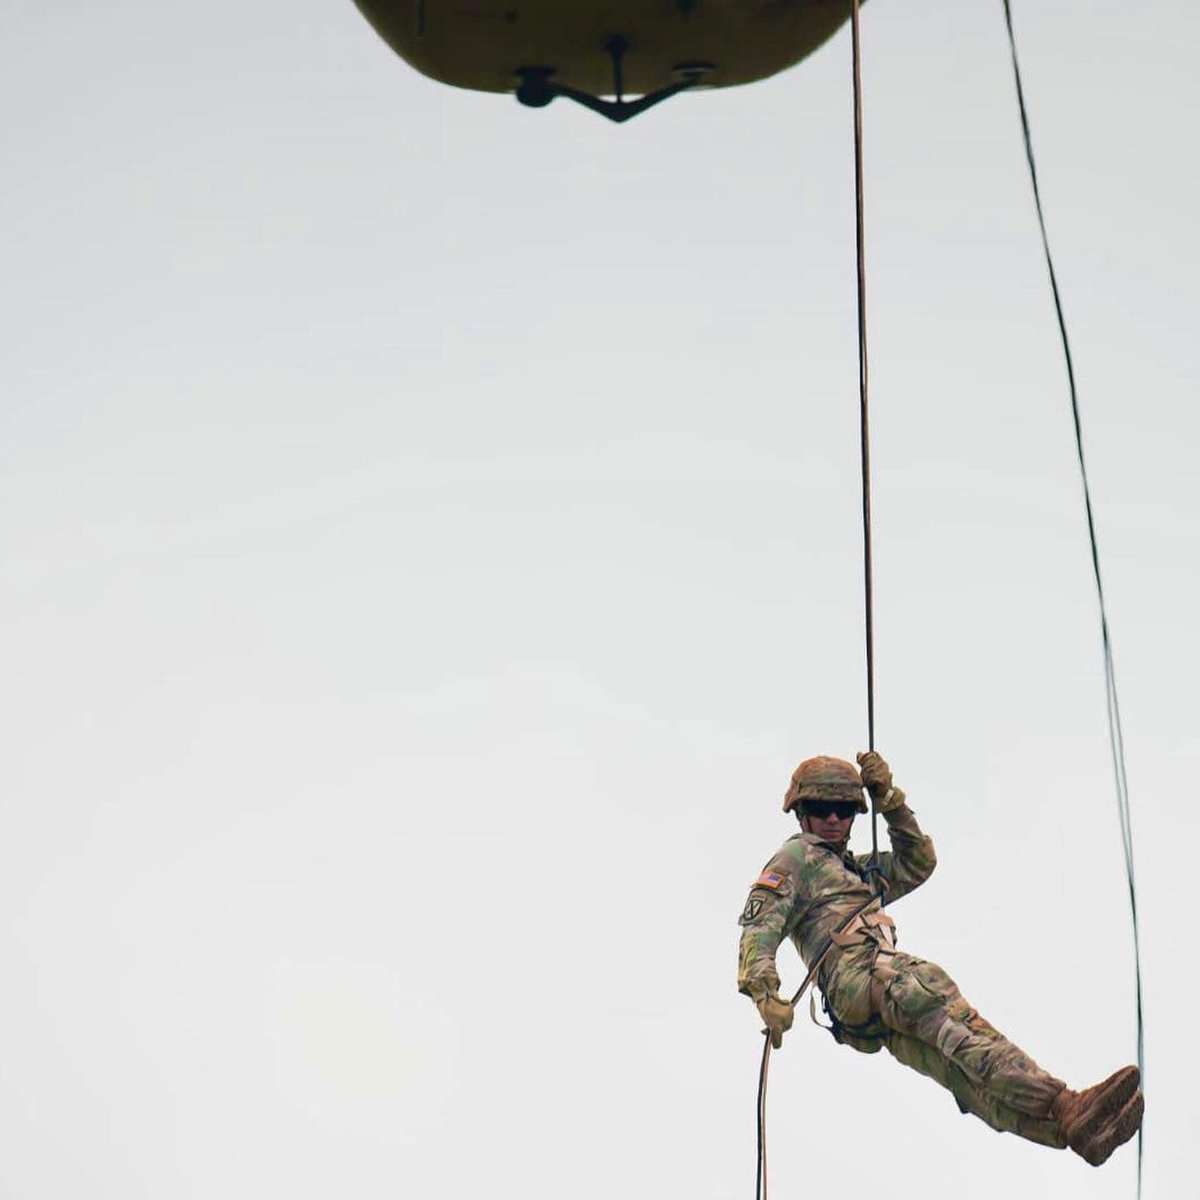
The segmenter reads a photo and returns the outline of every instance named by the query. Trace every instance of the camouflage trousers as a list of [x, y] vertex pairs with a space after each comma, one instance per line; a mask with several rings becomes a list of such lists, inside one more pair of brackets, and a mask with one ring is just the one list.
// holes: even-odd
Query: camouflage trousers
[[951, 978], [935, 963], [867, 943], [839, 956], [823, 984], [837, 1039], [863, 1051], [873, 1053], [884, 1047], [899, 1061], [938, 1082], [952, 1093], [961, 1111], [972, 1113], [994, 1128], [1058, 1149], [1067, 1145], [1057, 1123], [1050, 1115], [1050, 1104], [1064, 1086], [1006, 1038], [968, 1004]]

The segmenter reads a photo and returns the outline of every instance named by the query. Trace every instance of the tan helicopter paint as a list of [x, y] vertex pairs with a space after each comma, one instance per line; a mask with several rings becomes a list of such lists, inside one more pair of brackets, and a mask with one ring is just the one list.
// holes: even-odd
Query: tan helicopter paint
[[614, 93], [612, 61], [603, 48], [612, 35], [622, 35], [630, 44], [623, 63], [625, 93], [636, 96], [678, 81], [680, 64], [711, 63], [714, 69], [704, 78], [707, 85], [722, 86], [759, 80], [798, 62], [830, 38], [851, 13], [851, 0], [354, 0], [358, 7], [388, 44], [411, 65], [429, 77], [460, 87], [493, 92], [515, 91], [518, 67], [554, 67], [554, 81], [597, 95]]

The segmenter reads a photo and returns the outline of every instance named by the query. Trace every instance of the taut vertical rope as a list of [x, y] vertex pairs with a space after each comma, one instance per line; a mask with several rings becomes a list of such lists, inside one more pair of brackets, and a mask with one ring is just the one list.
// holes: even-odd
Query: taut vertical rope
[[[1084, 449], [1080, 409], [1073, 362], [1060, 292], [1049, 244], [1015, 39], [1010, 0], [1003, 0], [1003, 4], [1026, 156], [1044, 253], [1065, 361], [1075, 442], [1082, 486], [1094, 581], [1098, 600], [1110, 748], [1126, 870], [1133, 939], [1135, 977], [1137, 1062], [1144, 1079], [1144, 1028], [1140, 945], [1127, 777], [1112, 644], [1100, 566], [1099, 550]], [[1137, 1196], [1142, 1196], [1144, 1146], [1143, 1131], [1138, 1129]]]
[[[863, 142], [860, 0], [853, 0], [851, 21], [853, 77], [858, 341], [859, 372], [864, 600], [868, 749], [875, 749], [873, 575], [871, 507], [871, 481], [867, 335]], [[869, 869], [875, 889], [882, 894], [879, 882], [879, 852], [877, 808], [872, 796], [872, 851]]]
[[852, 22], [856, 228], [857, 298], [862, 496], [862, 523], [863, 527], [868, 748], [874, 750], [874, 657], [869, 420], [867, 343], [863, 144], [860, 20], [860, 1], [852, 0]]
[[[851, 14], [854, 121], [858, 340], [864, 577], [868, 749], [875, 749], [873, 580], [872, 563], [867, 334], [866, 329], [866, 288], [860, 13], [860, 0], [852, 0]], [[770, 1031], [765, 1033], [759, 1074], [757, 1100], [757, 1119], [756, 1200], [767, 1200], [766, 1150], [766, 1090], [771, 1049]], [[884, 900], [878, 872], [879, 853], [876, 804], [872, 796], [872, 854], [868, 871], [881, 904]], [[829, 940], [791, 1001], [796, 1004], [813, 981], [823, 959], [831, 944]], [[847, 924], [874, 902], [873, 897], [848, 918]]]

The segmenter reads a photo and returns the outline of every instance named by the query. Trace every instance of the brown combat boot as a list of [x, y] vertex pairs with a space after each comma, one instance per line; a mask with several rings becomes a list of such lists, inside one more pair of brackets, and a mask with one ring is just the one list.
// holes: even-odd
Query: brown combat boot
[[1131, 1138], [1140, 1128], [1144, 1107], [1144, 1098], [1138, 1088], [1140, 1076], [1137, 1066], [1126, 1066], [1102, 1082], [1081, 1092], [1066, 1088], [1052, 1101], [1051, 1112], [1070, 1148], [1095, 1167], [1104, 1163], [1116, 1148]]

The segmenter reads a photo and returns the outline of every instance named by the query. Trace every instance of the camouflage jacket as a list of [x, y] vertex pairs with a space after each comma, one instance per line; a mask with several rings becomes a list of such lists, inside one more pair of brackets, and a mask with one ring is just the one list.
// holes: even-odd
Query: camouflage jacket
[[[820, 954], [828, 938], [873, 892], [864, 872], [871, 856], [841, 853], [812, 834], [800, 832], [791, 837], [771, 859], [753, 885], [738, 923], [742, 926], [737, 989], [755, 999], [780, 988], [775, 958], [778, 945], [790, 936], [807, 968]], [[929, 877], [937, 863], [932, 841], [920, 828], [911, 810], [904, 804], [885, 815], [892, 851], [880, 852], [880, 872], [889, 885], [886, 893], [889, 903], [913, 890]]]

